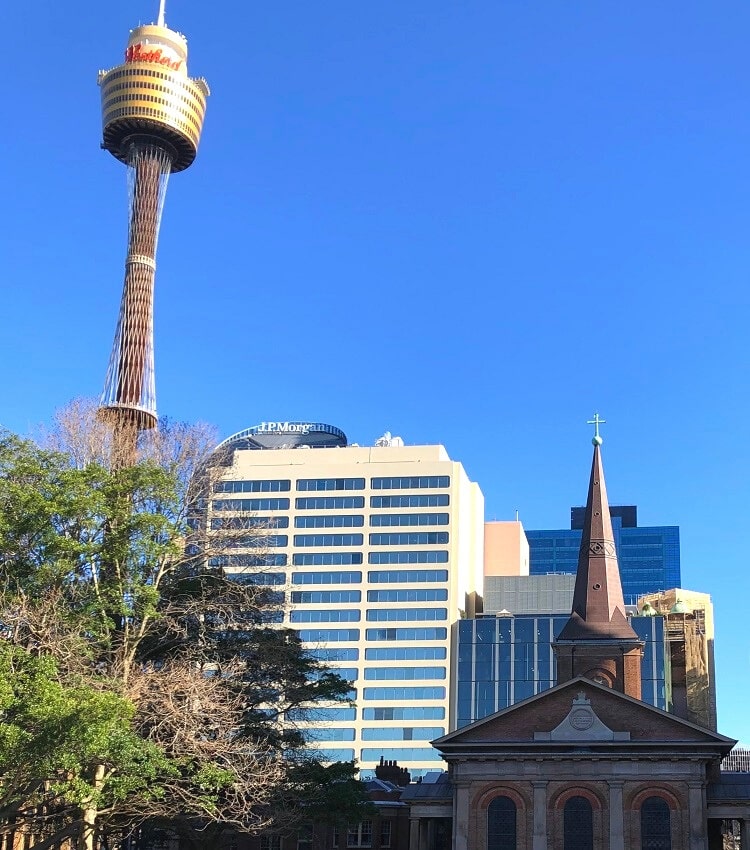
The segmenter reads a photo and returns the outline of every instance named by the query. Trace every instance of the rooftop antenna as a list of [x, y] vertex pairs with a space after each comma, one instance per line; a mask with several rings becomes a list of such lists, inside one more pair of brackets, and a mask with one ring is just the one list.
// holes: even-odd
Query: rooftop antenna
[[166, 0], [160, 0], [158, 18], [157, 25], [161, 27], [165, 27], [165, 8]]

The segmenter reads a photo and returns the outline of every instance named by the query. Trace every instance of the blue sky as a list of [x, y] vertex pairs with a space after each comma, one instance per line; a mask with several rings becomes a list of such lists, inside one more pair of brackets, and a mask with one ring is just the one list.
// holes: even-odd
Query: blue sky
[[[354, 442], [369, 443], [388, 428], [410, 443], [443, 442], [485, 492], [488, 519], [520, 516], [527, 528], [566, 527], [569, 506], [585, 499], [590, 456], [588, 419], [596, 409], [606, 418], [604, 454], [611, 502], [638, 504], [641, 524], [680, 524], [684, 586], [711, 593], [716, 603], [720, 730], [749, 743], [750, 644], [744, 610], [750, 603], [745, 527], [749, 500], [747, 327], [750, 259], [750, 125], [747, 52], [750, 6], [743, 2], [522, 3], [517, 0], [244, 3], [167, 0], [167, 23], [189, 36], [191, 76], [206, 76], [212, 89], [202, 147], [194, 167], [170, 180], [160, 246], [156, 301], [157, 398], [160, 412], [179, 419], [213, 421], [224, 435], [268, 419], [306, 419], [338, 424]], [[130, 27], [155, 19], [157, 0], [104, 3], [41, 0], [35, 4], [33, 39], [7, 38], [3, 56], [17, 83], [5, 88], [0, 242], [6, 275], [0, 363], [1, 423], [25, 433], [73, 396], [100, 393], [120, 299], [126, 230], [126, 171], [99, 147], [101, 131], [96, 71], [119, 63]], [[10, 4], [4, 31], [24, 34], [32, 23], [21, 4]]]

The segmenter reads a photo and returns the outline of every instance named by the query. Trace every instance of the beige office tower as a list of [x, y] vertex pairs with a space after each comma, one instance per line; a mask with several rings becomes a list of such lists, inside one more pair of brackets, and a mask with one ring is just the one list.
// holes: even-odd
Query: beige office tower
[[672, 713], [713, 730], [717, 729], [713, 607], [709, 594], [678, 588], [639, 597], [638, 608], [642, 615], [661, 615], [665, 617], [667, 640], [669, 645], [672, 688]]
[[[329, 761], [356, 759], [364, 776], [370, 775], [381, 759], [396, 760], [415, 777], [443, 766], [440, 757], [428, 742], [453, 728], [450, 666], [452, 625], [464, 616], [474, 616], [482, 580], [484, 522], [482, 493], [441, 445], [405, 446], [400, 438], [386, 434], [370, 447], [349, 445], [340, 429], [320, 423], [268, 422], [232, 436], [221, 445], [228, 453], [226, 472], [215, 488], [212, 517], [254, 516], [258, 523], [270, 525], [257, 581], [285, 590], [287, 601], [284, 622], [298, 630], [307, 647], [352, 682], [355, 705], [316, 709], [313, 722], [303, 721], [317, 747]], [[252, 573], [256, 564], [252, 551], [237, 550], [228, 568]]]

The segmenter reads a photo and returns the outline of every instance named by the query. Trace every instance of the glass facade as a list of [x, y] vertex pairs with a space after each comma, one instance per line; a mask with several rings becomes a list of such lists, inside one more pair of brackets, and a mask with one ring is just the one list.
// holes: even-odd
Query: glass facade
[[[681, 580], [679, 526], [636, 526], [636, 506], [611, 506], [612, 523], [624, 595], [626, 604], [635, 604], [639, 596], [680, 586]], [[558, 530], [526, 530], [530, 551], [530, 574], [535, 575], [576, 572], [582, 532], [580, 528], [580, 509], [572, 508], [572, 522], [573, 528]]]
[[[551, 644], [568, 619], [569, 615], [549, 616], [520, 615], [513, 617], [493, 617], [461, 620], [458, 624], [458, 651], [456, 719], [459, 728], [552, 687], [556, 680], [556, 664]], [[662, 617], [633, 617], [630, 621], [636, 634], [645, 642], [642, 666], [642, 699], [666, 711], [670, 701], [670, 684], [665, 652], [666, 636], [664, 621]]]

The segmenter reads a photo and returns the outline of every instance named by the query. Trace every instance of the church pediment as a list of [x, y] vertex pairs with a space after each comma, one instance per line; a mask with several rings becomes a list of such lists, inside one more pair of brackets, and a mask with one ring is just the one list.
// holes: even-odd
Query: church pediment
[[434, 741], [435, 746], [446, 753], [466, 747], [474, 749], [483, 745], [499, 746], [524, 744], [541, 746], [610, 743], [620, 746], [650, 744], [654, 745], [684, 743], [730, 747], [734, 742], [730, 739], [681, 719], [633, 698], [584, 678], [579, 677], [519, 703]]

